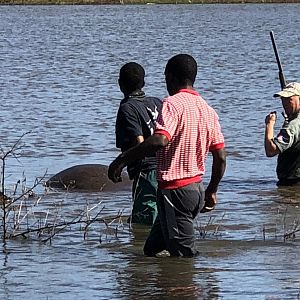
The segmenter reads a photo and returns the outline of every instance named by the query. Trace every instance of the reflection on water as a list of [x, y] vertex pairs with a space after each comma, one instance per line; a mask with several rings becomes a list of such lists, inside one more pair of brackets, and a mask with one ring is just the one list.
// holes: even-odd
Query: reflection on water
[[[146, 92], [161, 98], [166, 95], [163, 72], [167, 59], [180, 52], [191, 53], [199, 63], [199, 72], [195, 87], [219, 113], [228, 152], [228, 167], [219, 191], [219, 202], [215, 211], [198, 217], [195, 224], [200, 256], [194, 259], [144, 258], [142, 250], [149, 228], [136, 226], [131, 229], [126, 222], [131, 206], [130, 192], [102, 193], [85, 193], [52, 191], [42, 197], [40, 210], [57, 209], [61, 216], [72, 217], [87, 204], [91, 207], [101, 201], [103, 217], [123, 214], [118, 223], [95, 222], [86, 236], [79, 226], [70, 226], [63, 231], [49, 244], [39, 243], [38, 238], [9, 240], [1, 256], [0, 273], [0, 299], [75, 299], [150, 299], [299, 299], [299, 188], [277, 188], [275, 174], [276, 159], [266, 159], [263, 148], [264, 118], [269, 111], [282, 111], [280, 103], [271, 97], [280, 87], [277, 68], [269, 35], [270, 29], [275, 32], [287, 81], [297, 80], [300, 36], [298, 32], [300, 8], [298, 4], [242, 5], [55, 6], [1, 6], [0, 11], [0, 89], [1, 93], [0, 130], [1, 148], [6, 150], [25, 132], [29, 131], [19, 160], [8, 160], [6, 181], [9, 189], [25, 174], [28, 185], [46, 172], [49, 176], [75, 164], [92, 163], [108, 164], [117, 154], [114, 143], [114, 122], [118, 106], [122, 96], [117, 86], [118, 70], [126, 61], [135, 60], [144, 65], [146, 70]], [[209, 181], [210, 171], [209, 166], [203, 182]]]
[[205, 296], [205, 299], [212, 299], [218, 295], [218, 290], [215, 286], [211, 287], [213, 274], [210, 270], [196, 270], [194, 260], [186, 259], [176, 259], [172, 258], [158, 259], [153, 262], [153, 259], [146, 258], [139, 256], [130, 261], [125, 270], [121, 271], [117, 279], [121, 291], [122, 299], [136, 299], [140, 294], [140, 286], [143, 286], [143, 295], [148, 298], [159, 299], [165, 298], [176, 299], [188, 298], [189, 299], [198, 299]]

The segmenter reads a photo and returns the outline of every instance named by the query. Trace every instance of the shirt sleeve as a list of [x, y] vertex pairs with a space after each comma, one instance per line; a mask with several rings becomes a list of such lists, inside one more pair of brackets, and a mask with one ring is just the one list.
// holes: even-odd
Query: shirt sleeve
[[119, 109], [117, 116], [116, 127], [116, 146], [123, 151], [128, 149], [132, 144], [135, 138], [143, 135], [141, 121], [136, 111], [129, 106], [122, 105]]
[[156, 126], [155, 133], [164, 134], [170, 141], [175, 132], [178, 122], [178, 114], [174, 106], [168, 102], [164, 100], [162, 108], [161, 113], [159, 113], [156, 123]]
[[212, 133], [211, 139], [211, 143], [209, 148], [209, 152], [210, 151], [221, 149], [225, 147], [225, 143], [223, 133], [222, 133], [220, 124], [218, 116], [216, 112], [214, 110], [214, 127]]
[[276, 145], [281, 153], [282, 152], [283, 152], [290, 148], [293, 144], [294, 140], [294, 134], [292, 130], [291, 129], [287, 127], [288, 128], [282, 128], [277, 136], [277, 137], [274, 138], [273, 141]]

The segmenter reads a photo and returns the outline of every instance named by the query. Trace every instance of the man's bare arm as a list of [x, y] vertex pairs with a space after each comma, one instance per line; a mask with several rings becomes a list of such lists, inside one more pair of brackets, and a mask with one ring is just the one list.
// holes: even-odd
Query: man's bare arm
[[164, 146], [168, 144], [169, 141], [165, 135], [158, 134], [154, 134], [141, 143], [129, 149], [121, 154], [111, 163], [109, 167], [108, 174], [109, 179], [113, 181], [113, 182], [117, 182], [121, 180], [121, 173], [123, 168], [129, 164], [137, 160], [143, 159], [145, 157], [155, 153], [159, 149]]
[[218, 188], [220, 182], [224, 174], [226, 167], [226, 152], [224, 148], [222, 149], [214, 150], [212, 151], [213, 159], [211, 177], [210, 181], [206, 189], [205, 194], [205, 204], [202, 210], [200, 211], [203, 213], [213, 210], [217, 202], [217, 198], [216, 195]]
[[265, 152], [267, 157], [272, 157], [280, 153], [280, 152], [276, 145], [273, 141], [274, 135], [274, 128], [276, 120], [276, 114], [275, 112], [271, 112], [270, 114], [266, 116], [265, 121], [266, 126], [265, 129], [265, 138], [264, 142]]

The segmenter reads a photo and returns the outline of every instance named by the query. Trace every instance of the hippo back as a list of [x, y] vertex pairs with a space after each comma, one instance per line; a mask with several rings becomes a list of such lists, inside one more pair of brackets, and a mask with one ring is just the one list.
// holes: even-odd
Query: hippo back
[[100, 164], [84, 164], [82, 165], [77, 165], [66, 169], [60, 172], [53, 176], [46, 182], [46, 186], [53, 188], [59, 188], [71, 190], [103, 191], [114, 191], [119, 190], [130, 189], [131, 184], [129, 179], [127, 173], [123, 172], [122, 177], [122, 182], [116, 183], [116, 184], [109, 180], [107, 174], [108, 170], [108, 166]]

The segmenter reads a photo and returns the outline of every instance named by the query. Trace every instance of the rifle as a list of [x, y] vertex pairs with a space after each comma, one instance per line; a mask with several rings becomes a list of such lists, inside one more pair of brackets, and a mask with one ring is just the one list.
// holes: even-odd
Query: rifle
[[278, 67], [279, 73], [279, 77], [282, 90], [286, 85], [285, 77], [284, 76], [282, 67], [281, 63], [277, 49], [274, 36], [273, 31], [270, 31], [270, 34], [274, 51]]
[[[282, 67], [281, 63], [277, 49], [274, 36], [273, 31], [270, 31], [270, 34], [274, 51], [278, 67], [279, 73], [279, 78], [281, 86], [281, 89], [283, 89], [286, 85], [287, 84], [284, 76]], [[284, 118], [285, 122], [288, 122], [288, 117], [285, 112], [283, 112], [281, 113]], [[274, 112], [275, 114], [277, 113], [275, 112]]]

